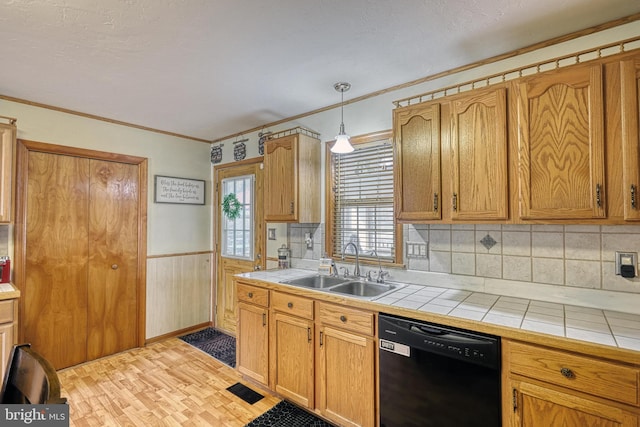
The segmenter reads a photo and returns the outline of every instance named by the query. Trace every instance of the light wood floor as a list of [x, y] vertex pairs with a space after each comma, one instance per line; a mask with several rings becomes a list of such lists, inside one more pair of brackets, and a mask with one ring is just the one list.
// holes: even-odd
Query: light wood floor
[[[240, 427], [268, 410], [281, 400], [245, 382], [236, 371], [177, 338], [171, 338], [145, 347], [128, 351], [59, 371], [58, 375], [62, 386], [62, 396], [67, 397], [70, 407], [70, 427], [134, 426], [219, 426]], [[251, 406], [225, 389], [237, 382], [242, 382], [266, 396]]]

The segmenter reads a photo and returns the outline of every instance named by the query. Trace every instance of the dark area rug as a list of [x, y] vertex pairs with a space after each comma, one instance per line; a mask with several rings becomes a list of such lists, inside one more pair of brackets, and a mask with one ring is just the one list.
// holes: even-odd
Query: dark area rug
[[268, 411], [263, 414], [249, 423], [244, 427], [335, 427], [324, 421], [286, 401], [281, 401]]
[[182, 340], [207, 353], [215, 358], [231, 367], [235, 367], [236, 361], [236, 345], [235, 338], [217, 330], [212, 328], [208, 328], [201, 331], [179, 337]]

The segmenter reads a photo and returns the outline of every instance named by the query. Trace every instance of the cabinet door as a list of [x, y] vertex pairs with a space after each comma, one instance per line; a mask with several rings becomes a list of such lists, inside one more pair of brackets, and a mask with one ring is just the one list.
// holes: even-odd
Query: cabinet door
[[264, 204], [266, 221], [297, 221], [298, 217], [297, 195], [298, 191], [298, 172], [297, 163], [298, 151], [296, 134], [265, 142], [264, 169], [264, 183], [265, 193]]
[[281, 313], [275, 313], [272, 320], [271, 348], [274, 386], [275, 391], [284, 397], [289, 399], [297, 404], [310, 409], [314, 409], [314, 355], [313, 332], [313, 322]]
[[595, 427], [637, 427], [638, 420], [636, 416], [619, 408], [586, 399], [567, 393], [550, 389], [525, 382], [512, 380], [511, 384], [513, 396], [513, 408], [503, 408], [512, 415], [510, 427], [580, 427], [584, 426]]
[[239, 372], [265, 385], [268, 385], [268, 310], [265, 308], [243, 303], [238, 303], [238, 321], [236, 357], [237, 367]]
[[520, 217], [524, 219], [588, 219], [605, 217], [604, 146], [602, 71], [600, 64], [584, 66], [575, 66], [521, 79], [516, 85], [517, 101]]
[[322, 415], [342, 426], [375, 426], [375, 403], [376, 399], [375, 390], [375, 343], [373, 339], [326, 326], [322, 326], [319, 331], [318, 342], [318, 401], [316, 405]]
[[16, 126], [8, 124], [0, 124], [0, 223], [7, 223], [11, 221], [13, 192], [14, 153], [16, 140]]
[[502, 88], [496, 90], [484, 91], [460, 98], [451, 102], [451, 132], [452, 206], [451, 215], [454, 220], [471, 220], [506, 219], [508, 215], [507, 139], [506, 116], [506, 90]]
[[640, 220], [640, 202], [638, 193], [640, 185], [640, 129], [639, 124], [640, 118], [640, 58], [634, 58], [622, 62], [621, 71], [621, 82], [622, 88], [621, 92], [622, 110], [623, 177], [624, 213], [624, 220]]
[[4, 378], [7, 365], [11, 350], [14, 344], [14, 323], [7, 323], [3, 324], [0, 324], [0, 378]]
[[396, 196], [396, 216], [399, 221], [413, 221], [441, 219], [441, 181], [440, 158], [440, 105], [435, 103], [429, 103], [394, 110], [394, 146], [396, 166], [395, 176]]

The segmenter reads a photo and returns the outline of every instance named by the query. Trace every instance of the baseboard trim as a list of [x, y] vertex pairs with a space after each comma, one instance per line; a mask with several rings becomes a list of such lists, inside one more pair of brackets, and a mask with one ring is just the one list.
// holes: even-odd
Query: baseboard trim
[[145, 340], [145, 345], [147, 345], [170, 338], [184, 335], [208, 328], [213, 326], [213, 322], [207, 322], [196, 325], [189, 327], [158, 336], [150, 338]]

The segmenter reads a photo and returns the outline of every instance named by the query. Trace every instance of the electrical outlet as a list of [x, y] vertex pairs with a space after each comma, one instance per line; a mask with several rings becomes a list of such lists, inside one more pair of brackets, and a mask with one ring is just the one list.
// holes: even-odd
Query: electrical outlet
[[637, 252], [622, 252], [616, 251], [615, 256], [615, 274], [620, 275], [627, 278], [631, 278], [636, 276], [637, 264]]

